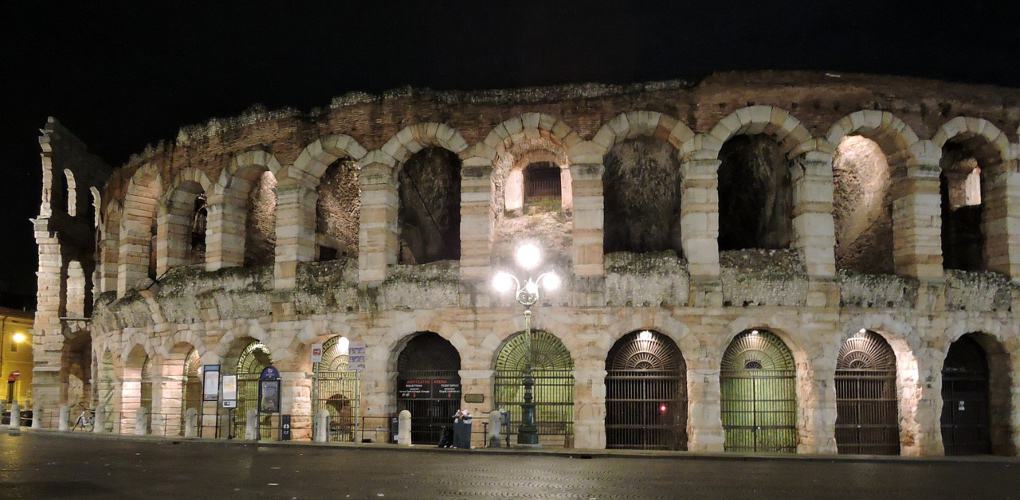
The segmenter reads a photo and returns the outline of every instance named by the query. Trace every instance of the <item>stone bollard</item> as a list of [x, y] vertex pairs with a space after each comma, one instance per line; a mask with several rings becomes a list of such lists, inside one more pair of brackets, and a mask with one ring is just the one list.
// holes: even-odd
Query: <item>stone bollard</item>
[[10, 431], [15, 432], [19, 431], [20, 427], [20, 409], [17, 401], [14, 401], [11, 406], [10, 415], [10, 420], [9, 427]]
[[59, 409], [59, 413], [58, 428], [59, 431], [69, 431], [69, 415], [70, 409], [68, 405], [61, 405]]
[[328, 438], [329, 412], [325, 410], [321, 410], [317, 416], [317, 423], [314, 438], [315, 442], [327, 442]]
[[411, 413], [407, 410], [402, 410], [398, 416], [398, 425], [397, 444], [401, 446], [409, 446], [412, 444], [411, 437], [411, 419], [412, 421]]
[[136, 412], [134, 427], [134, 434], [141, 436], [147, 435], [149, 433], [148, 424], [148, 409], [140, 406]]
[[499, 448], [501, 445], [501, 432], [502, 416], [501, 412], [497, 410], [492, 410], [489, 415], [488, 436], [488, 448]]
[[33, 406], [33, 412], [31, 428], [34, 429], [42, 429], [43, 412], [43, 408], [41, 404], [38, 403]]
[[184, 438], [193, 438], [197, 436], [198, 420], [197, 408], [188, 408], [185, 413], [185, 421]]
[[255, 408], [249, 408], [246, 413], [245, 439], [254, 441], [258, 439], [259, 435], [258, 430], [258, 414]]
[[105, 425], [105, 410], [103, 406], [98, 406], [95, 410], [93, 418], [93, 433], [102, 433], [106, 432]]

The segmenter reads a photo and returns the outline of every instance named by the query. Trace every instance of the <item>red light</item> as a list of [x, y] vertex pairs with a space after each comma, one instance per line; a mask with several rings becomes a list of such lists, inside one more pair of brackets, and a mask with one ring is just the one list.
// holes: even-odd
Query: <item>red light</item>
[[660, 413], [665, 414], [667, 411], [667, 405], [665, 404], [660, 404], [660, 405], [659, 409]]

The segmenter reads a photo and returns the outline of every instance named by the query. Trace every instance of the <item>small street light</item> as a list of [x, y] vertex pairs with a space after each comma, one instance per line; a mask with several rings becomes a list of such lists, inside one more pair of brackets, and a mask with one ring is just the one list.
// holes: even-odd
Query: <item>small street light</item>
[[[533, 392], [534, 380], [532, 373], [533, 366], [531, 321], [532, 315], [531, 308], [538, 302], [541, 288], [548, 292], [554, 291], [560, 287], [561, 279], [554, 271], [543, 272], [534, 279], [529, 275], [523, 285], [517, 277], [505, 271], [499, 271], [494, 275], [492, 283], [495, 290], [502, 294], [515, 289], [515, 300], [524, 307], [525, 333], [528, 347], [523, 377], [524, 395], [524, 402], [521, 406], [522, 410], [522, 423], [518, 432], [518, 444], [537, 447], [539, 443]], [[541, 264], [542, 258], [540, 247], [532, 243], [524, 243], [515, 250], [515, 259], [520, 267], [527, 271], [537, 268]]]

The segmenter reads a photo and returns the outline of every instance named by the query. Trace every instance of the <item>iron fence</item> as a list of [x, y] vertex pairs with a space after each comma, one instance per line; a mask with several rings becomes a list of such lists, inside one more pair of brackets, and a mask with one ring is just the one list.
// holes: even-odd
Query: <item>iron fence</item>
[[[534, 381], [533, 391], [535, 408], [535, 416], [540, 442], [544, 446], [556, 446], [571, 447], [573, 443], [574, 378], [571, 370], [535, 369], [531, 373]], [[496, 409], [505, 409], [509, 414], [510, 425], [509, 436], [516, 436], [522, 421], [522, 405], [524, 401], [524, 372], [520, 370], [498, 370], [495, 375], [494, 395], [494, 405]]]
[[686, 424], [687, 416], [686, 384], [685, 378], [675, 370], [609, 370], [606, 379], [606, 436], [608, 448], [664, 449], [673, 450], [685, 450], [687, 442]]
[[896, 372], [892, 370], [850, 369], [836, 370], [835, 379], [837, 418], [835, 432], [839, 452], [845, 454], [871, 454], [898, 455], [900, 451], [898, 419], [898, 401], [896, 393]]
[[797, 444], [795, 372], [791, 370], [750, 369], [746, 370], [725, 370], [721, 372], [721, 417], [725, 433], [724, 450], [729, 451], [779, 453], [795, 453]]

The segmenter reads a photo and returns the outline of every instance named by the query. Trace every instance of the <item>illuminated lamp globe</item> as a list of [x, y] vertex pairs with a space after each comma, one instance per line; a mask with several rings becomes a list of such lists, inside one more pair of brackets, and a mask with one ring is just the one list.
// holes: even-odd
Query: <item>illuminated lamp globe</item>
[[560, 277], [555, 273], [550, 273], [543, 278], [543, 287], [548, 291], [554, 291], [559, 289], [562, 283]]
[[527, 270], [531, 270], [538, 266], [541, 260], [541, 251], [538, 246], [532, 243], [525, 243], [518, 247], [515, 254], [515, 258], [518, 264], [523, 268]]
[[25, 334], [20, 332], [19, 332], [12, 335], [12, 340], [17, 344], [24, 343], [27, 338]]
[[495, 290], [500, 293], [504, 293], [510, 290], [513, 286], [513, 279], [507, 272], [498, 272], [493, 278], [492, 285]]

